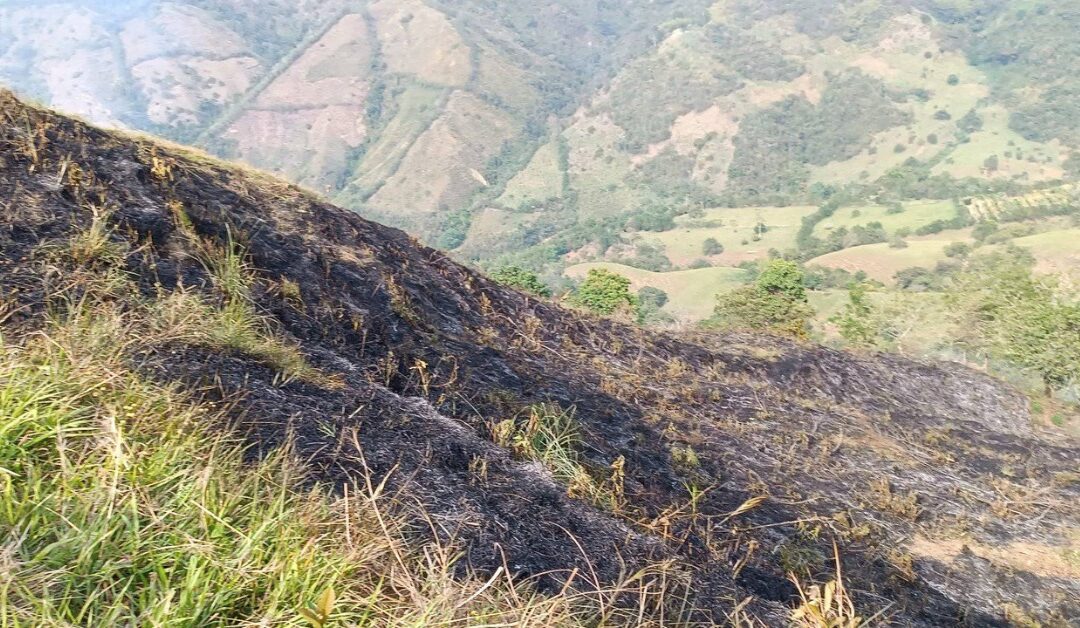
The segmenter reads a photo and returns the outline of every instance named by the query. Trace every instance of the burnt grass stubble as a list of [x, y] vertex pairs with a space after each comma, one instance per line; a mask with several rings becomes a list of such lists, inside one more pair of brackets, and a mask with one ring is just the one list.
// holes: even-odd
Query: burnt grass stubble
[[[260, 175], [222, 166], [181, 150], [109, 133], [0, 95], [0, 286], [9, 306], [4, 331], [16, 336], [42, 324], [49, 288], [39, 251], [63, 243], [91, 223], [85, 197], [107, 202], [112, 239], [128, 244], [125, 266], [146, 296], [186, 286], [213, 292], [211, 281], [168, 204], [178, 200], [198, 235], [222, 246], [239, 243], [254, 270], [253, 297], [258, 309], [301, 346], [310, 364], [340, 379], [341, 386], [288, 381], [252, 356], [212, 348], [171, 344], [131, 357], [138, 370], [229, 406], [237, 430], [257, 457], [291, 441], [314, 481], [340, 488], [368, 476], [405, 500], [420, 504], [439, 525], [418, 524], [417, 533], [453, 536], [467, 552], [457, 568], [488, 575], [501, 566], [549, 591], [559, 590], [573, 569], [580, 583], [603, 585], [652, 563], [677, 558], [690, 582], [684, 593], [697, 623], [721, 622], [736, 602], [752, 596], [748, 610], [770, 625], [782, 625], [797, 595], [785, 572], [794, 568], [822, 582], [832, 577], [832, 542], [838, 542], [846, 581], [864, 618], [888, 606], [883, 616], [896, 625], [1007, 625], [1001, 607], [1010, 603], [1035, 617], [1065, 625], [1079, 618], [1080, 583], [1002, 566], [963, 550], [959, 556], [913, 556], [905, 550], [910, 539], [954, 530], [988, 548], [1020, 543], [1054, 545], [1078, 519], [1079, 487], [1054, 481], [1055, 474], [1076, 472], [1077, 448], [1033, 433], [1025, 398], [988, 377], [958, 365], [920, 363], [893, 356], [855, 355], [765, 336], [731, 333], [675, 336], [581, 315], [500, 286], [405, 235]], [[620, 455], [624, 461], [623, 504], [615, 513], [569, 496], [538, 463], [518, 459], [491, 441], [491, 424], [509, 417], [524, 421], [529, 407], [542, 401], [573, 409], [583, 437], [583, 460], [600, 481]], [[75, 193], [57, 175], [63, 163], [78, 163], [85, 189]], [[768, 495], [761, 506], [727, 517], [748, 499]], [[283, 280], [300, 287], [299, 299], [282, 297]], [[691, 510], [689, 486], [707, 489]]]

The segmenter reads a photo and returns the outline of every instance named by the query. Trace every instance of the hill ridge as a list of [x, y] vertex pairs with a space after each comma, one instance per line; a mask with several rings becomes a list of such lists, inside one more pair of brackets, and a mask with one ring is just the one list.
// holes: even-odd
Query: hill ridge
[[[785, 572], [806, 570], [815, 580], [830, 573], [831, 538], [839, 541], [846, 577], [864, 584], [853, 595], [866, 617], [883, 608], [898, 624], [931, 626], [962, 622], [1005, 626], [1008, 604], [1045, 619], [1077, 617], [1078, 580], [1020, 570], [987, 554], [919, 555], [909, 539], [961, 528], [974, 547], [1024, 543], [1056, 552], [1069, 546], [1080, 485], [1053, 480], [1074, 472], [1076, 448], [1045, 439], [1030, 426], [1026, 398], [984, 375], [960, 366], [914, 362], [893, 356], [855, 355], [764, 336], [728, 333], [677, 337], [583, 316], [502, 287], [397, 231], [365, 220], [284, 183], [197, 158], [149, 141], [121, 136], [27, 105], [2, 91], [0, 102], [0, 196], [10, 200], [0, 220], [0, 287], [8, 299], [4, 334], [22, 338], [42, 324], [51, 308], [50, 288], [65, 272], [46, 254], [104, 221], [125, 281], [153, 301], [190, 289], [212, 301], [228, 299], [200, 256], [200, 245], [227, 252], [239, 246], [253, 276], [247, 298], [323, 377], [284, 377], [281, 368], [259, 352], [181, 341], [145, 348], [129, 359], [140, 372], [224, 405], [256, 456], [291, 442], [314, 482], [337, 487], [369, 475], [413, 496], [467, 548], [460, 569], [489, 574], [500, 567], [557, 592], [574, 569], [604, 583], [659, 561], [679, 562], [696, 622], [721, 622], [739, 600], [753, 598], [744, 609], [769, 625], [781, 625], [798, 596]], [[530, 431], [549, 420], [569, 422], [581, 440], [570, 457], [577, 479], [566, 486], [557, 469], [529, 457]], [[695, 515], [674, 516], [690, 499]]]

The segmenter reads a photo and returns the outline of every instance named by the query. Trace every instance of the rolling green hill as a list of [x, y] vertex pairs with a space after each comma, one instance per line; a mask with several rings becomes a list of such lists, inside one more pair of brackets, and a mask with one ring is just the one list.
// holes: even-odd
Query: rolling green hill
[[631, 283], [631, 289], [635, 292], [646, 287], [658, 288], [668, 294], [670, 299], [663, 309], [680, 322], [695, 322], [707, 318], [712, 312], [716, 294], [728, 291], [744, 283], [748, 277], [747, 272], [741, 269], [723, 267], [694, 269], [672, 272], [654, 272], [614, 263], [585, 263], [568, 267], [565, 273], [571, 278], [580, 279], [586, 276], [589, 270], [602, 268], [627, 277]]

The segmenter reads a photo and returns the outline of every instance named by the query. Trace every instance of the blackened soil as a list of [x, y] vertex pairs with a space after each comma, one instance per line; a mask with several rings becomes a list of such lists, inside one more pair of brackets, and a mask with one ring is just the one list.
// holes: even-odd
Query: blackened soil
[[[109, 208], [114, 240], [126, 245], [126, 267], [147, 296], [185, 286], [211, 291], [210, 280], [177, 222], [178, 205], [199, 235], [224, 247], [229, 240], [241, 243], [256, 271], [257, 307], [302, 348], [312, 364], [344, 382], [339, 386], [289, 382], [251, 356], [185, 345], [160, 346], [132, 359], [148, 374], [231, 407], [237, 429], [258, 456], [292, 439], [315, 480], [340, 487], [370, 476], [425, 506], [444, 533], [462, 540], [468, 552], [460, 568], [489, 572], [501, 566], [555, 589], [573, 569], [603, 583], [651, 562], [671, 558], [682, 560], [697, 620], [721, 622], [737, 600], [754, 597], [749, 609], [770, 625], [782, 625], [795, 594], [787, 570], [829, 578], [833, 540], [839, 543], [845, 574], [865, 617], [887, 607], [884, 617], [898, 625], [1005, 625], [1007, 603], [1050, 625], [1079, 621], [1080, 584], [1071, 573], [1020, 564], [968, 548], [959, 553], [926, 551], [942, 539], [961, 539], [972, 548], [1036, 547], [1058, 555], [1076, 532], [1080, 487], [1075, 480], [1080, 449], [1033, 433], [1025, 398], [984, 375], [956, 365], [919, 363], [890, 356], [858, 356], [762, 336], [730, 334], [671, 336], [579, 315], [499, 286], [404, 235], [263, 176], [231, 169], [173, 148], [110, 134], [0, 96], [0, 288], [6, 329], [18, 335], [39, 325], [57, 279], [42, 251], [61, 245], [90, 224], [93, 205]], [[490, 426], [542, 401], [575, 408], [590, 469], [603, 480], [620, 456], [624, 463], [625, 506], [616, 514], [572, 497], [538, 464], [516, 459], [490, 441]], [[705, 490], [693, 515], [665, 516], [689, 501], [688, 486]], [[768, 496], [761, 505], [737, 517], [727, 515], [755, 496]]]

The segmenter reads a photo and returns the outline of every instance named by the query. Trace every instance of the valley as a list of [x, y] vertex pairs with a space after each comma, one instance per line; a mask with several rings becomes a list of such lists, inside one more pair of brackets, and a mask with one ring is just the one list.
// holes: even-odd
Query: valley
[[1080, 50], [1080, 8], [1047, 0], [6, 0], [0, 17], [0, 625], [295, 626], [693, 626], [851, 628], [880, 625], [1055, 628], [1080, 622]]

